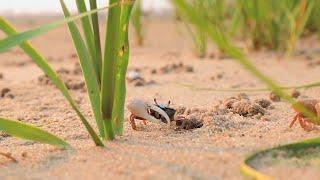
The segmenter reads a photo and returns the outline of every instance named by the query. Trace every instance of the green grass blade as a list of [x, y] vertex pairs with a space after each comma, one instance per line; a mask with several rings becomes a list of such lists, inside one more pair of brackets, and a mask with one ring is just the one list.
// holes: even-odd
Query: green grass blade
[[266, 176], [258, 171], [253, 162], [266, 156], [267, 158], [273, 157], [272, 154], [273, 152], [286, 151], [290, 151], [290, 155], [291, 157], [300, 158], [301, 154], [303, 154], [303, 151], [312, 148], [320, 147], [320, 138], [313, 138], [315, 139], [310, 139], [302, 141], [295, 143], [285, 145], [260, 151], [249, 156], [241, 166], [241, 171], [247, 176], [251, 178], [258, 179], [259, 177], [263, 177], [269, 179], [274, 179], [274, 178]]
[[[102, 64], [102, 52], [100, 40], [100, 36], [99, 23], [98, 15], [99, 14], [95, 13], [91, 15], [93, 31], [94, 35], [94, 39], [96, 54], [96, 62], [98, 65], [100, 77], [100, 82], [101, 82]], [[93, 10], [97, 9], [97, 4], [96, 0], [90, 0], [90, 9]]]
[[[34, 29], [29, 30], [24, 32], [13, 35], [4, 39], [0, 40], [0, 52], [4, 52], [11, 48], [20, 44], [27, 40], [28, 40], [34, 37], [49, 31], [60, 26], [61, 25], [71, 22], [86, 16], [111, 8], [111, 9], [117, 6], [122, 3], [113, 3], [106, 7], [104, 7], [74, 16], [53, 22], [54, 23], [47, 24]], [[132, 3], [132, 1], [128, 0], [121, 4], [129, 3], [128, 4]]]
[[[115, 69], [115, 61], [116, 63], [118, 53], [122, 49], [118, 49], [119, 45], [118, 46], [119, 41], [117, 40], [120, 29], [119, 27], [120, 17], [121, 10], [119, 6], [108, 10], [106, 36], [105, 45], [104, 58], [102, 67], [101, 98], [101, 109], [103, 120], [107, 123], [106, 130], [108, 133], [105, 137], [111, 140], [115, 138], [115, 133], [113, 127], [112, 119], [112, 115], [114, 99], [115, 81], [114, 77]], [[110, 0], [108, 4], [118, 3], [120, 0]]]
[[[91, 19], [87, 16], [81, 18], [82, 29], [83, 29], [87, 47], [89, 51], [91, 57], [95, 72], [97, 78], [100, 85], [100, 80], [101, 74], [100, 70], [101, 68], [101, 64], [99, 64], [97, 57], [97, 51], [96, 53], [95, 42], [92, 27], [90, 20]], [[79, 14], [87, 12], [87, 10], [86, 5], [84, 0], [76, 0], [76, 1], [77, 6]]]
[[0, 118], [0, 131], [2, 131], [12, 136], [28, 140], [30, 140], [42, 143], [47, 144], [53, 145], [64, 149], [68, 148], [72, 148], [71, 147], [68, 143], [52, 134], [49, 133], [36, 127], [23, 123], [16, 121], [11, 120], [2, 118]]
[[[68, 25], [73, 41], [75, 47], [79, 58], [79, 60], [83, 73], [87, 88], [87, 91], [90, 99], [91, 105], [100, 133], [103, 138], [104, 134], [104, 127], [103, 123], [104, 123], [101, 118], [100, 107], [100, 89], [97, 77], [96, 78], [95, 73], [92, 61], [88, 51], [83, 40], [79, 31], [75, 23], [71, 21]], [[61, 5], [64, 13], [67, 19], [71, 15], [67, 8], [63, 0], [60, 0]]]
[[142, 25], [141, 18], [142, 14], [141, 5], [141, 0], [136, 0], [135, 5], [133, 7], [131, 15], [131, 20], [133, 27], [134, 27], [136, 36], [138, 41], [138, 45], [141, 46], [143, 45], [143, 42], [144, 38], [142, 32]]
[[[76, 112], [80, 119], [87, 129], [87, 130], [96, 144], [97, 145], [103, 146], [103, 144], [95, 132], [81, 112], [74, 101], [69, 92], [67, 88], [61, 79], [59, 78], [57, 74], [51, 67], [47, 62], [44, 57], [39, 54], [30, 43], [27, 42], [23, 42], [20, 46], [31, 58], [42, 70], [50, 79], [56, 86], [61, 92], [68, 101], [71, 106], [75, 111]], [[0, 24], [1, 30], [9, 36], [17, 33], [13, 26], [12, 26], [6, 21], [2, 18], [0, 16]]]
[[[122, 118], [118, 113], [114, 115], [114, 105], [116, 104], [120, 106], [116, 108], [116, 112], [122, 113], [123, 109], [122, 102], [124, 97], [125, 86], [121, 80], [124, 78], [127, 66], [128, 57], [126, 53], [130, 50], [127, 42], [128, 30], [128, 23], [132, 6], [132, 4], [122, 4], [122, 6], [113, 8], [108, 12], [108, 21], [106, 34], [105, 49], [102, 74], [101, 106], [101, 110], [103, 114], [103, 120], [109, 123], [107, 127], [108, 134], [106, 138], [111, 139], [115, 138], [115, 131], [118, 132], [120, 127], [123, 120], [118, 118]], [[120, 3], [122, 0], [110, 0], [109, 3], [111, 4], [116, 3]], [[115, 96], [117, 101], [119, 101], [115, 103]], [[118, 120], [119, 124], [114, 122]], [[119, 96], [123, 98], [120, 100]], [[115, 92], [116, 89], [119, 92]], [[115, 129], [113, 127], [115, 124]]]
[[134, 5], [130, 4], [128, 5], [123, 5], [121, 8], [120, 24], [121, 30], [119, 36], [119, 40], [120, 44], [119, 48], [121, 48], [121, 51], [119, 51], [118, 56], [118, 60], [116, 61], [115, 78], [115, 93], [114, 108], [112, 113], [112, 117], [114, 124], [115, 132], [118, 134], [122, 134], [123, 130], [124, 115], [124, 111], [126, 91], [126, 75], [129, 59], [129, 50], [130, 52], [129, 46], [128, 29], [130, 17], [133, 6]]

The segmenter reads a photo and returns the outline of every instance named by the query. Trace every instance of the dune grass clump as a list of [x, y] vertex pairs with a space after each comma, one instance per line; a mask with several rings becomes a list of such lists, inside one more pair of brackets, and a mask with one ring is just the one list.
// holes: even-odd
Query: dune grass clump
[[[71, 16], [69, 11], [63, 0], [59, 0], [66, 19], [54, 22], [22, 33], [18, 33], [9, 22], [0, 17], [0, 29], [10, 37], [0, 40], [0, 52], [8, 51], [11, 47], [18, 45], [24, 50], [57, 87], [68, 101], [77, 114], [93, 140], [97, 146], [104, 146], [102, 140], [106, 139], [110, 140], [114, 139], [116, 134], [121, 134], [123, 130], [125, 94], [126, 90], [125, 83], [125, 76], [127, 68], [129, 56], [128, 26], [130, 15], [134, 0], [109, 0], [109, 6], [97, 9], [97, 5], [96, 0], [90, 0], [90, 8], [87, 8], [84, 0], [76, 0], [79, 15]], [[27, 40], [57, 27], [67, 23], [79, 60], [85, 81], [89, 98], [91, 103], [91, 107], [99, 130], [99, 135], [95, 131], [87, 119], [80, 110], [63, 82], [47, 61]], [[5, 132], [11, 135], [44, 143], [52, 144], [60, 147], [64, 147], [68, 144], [60, 139], [37, 128], [5, 119], [0, 119], [0, 130]], [[106, 33], [106, 37], [103, 52], [100, 35], [99, 22], [97, 12], [108, 9]], [[76, 25], [74, 20], [81, 19], [81, 29]]]
[[247, 1], [245, 0], [237, 0], [236, 8], [238, 9], [234, 15], [237, 17], [238, 22], [234, 22], [239, 25], [234, 27], [241, 30], [240, 32], [251, 39], [253, 48], [256, 49], [260, 49], [263, 47], [274, 50], [284, 50], [290, 52], [293, 50], [297, 40], [304, 30], [311, 13], [315, 6], [314, 1], [302, 0], [292, 1], [294, 0], [285, 0], [281, 1], [273, 0], [268, 1], [260, 0]]
[[[298, 40], [304, 32], [309, 31], [314, 32], [320, 30], [318, 18], [320, 14], [319, 9], [320, 4], [319, 0], [282, 0], [284, 1], [272, 0], [267, 1], [261, 0], [254, 0], [250, 1], [244, 0], [229, 1], [223, 0], [184, 0], [191, 4], [196, 12], [206, 19], [206, 22], [219, 29], [231, 38], [241, 37], [251, 41], [250, 45], [255, 51], [264, 48], [269, 50], [286, 51], [288, 56], [293, 51]], [[197, 56], [202, 57], [206, 55], [208, 40], [207, 35], [180, 13], [177, 10], [177, 12], [186, 25], [188, 31], [193, 40]], [[218, 47], [221, 52], [223, 50]]]

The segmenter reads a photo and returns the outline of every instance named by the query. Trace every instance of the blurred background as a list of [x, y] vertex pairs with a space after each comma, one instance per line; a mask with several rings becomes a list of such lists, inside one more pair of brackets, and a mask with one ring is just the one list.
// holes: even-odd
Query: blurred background
[[[23, 13], [36, 14], [44, 13], [51, 14], [61, 13], [60, 8], [61, 10], [60, 5], [58, 0], [29, 0], [25, 1], [17, 0], [11, 0], [9, 1], [3, 2], [1, 6], [0, 7], [0, 12], [2, 15], [5, 14], [19, 14]], [[163, 13], [164, 11], [168, 11], [172, 10], [172, 5], [171, 5], [169, 0], [144, 0], [142, 4], [142, 7], [144, 11], [152, 11], [156, 13]], [[76, 6], [74, 2], [74, 0], [66, 0], [65, 2], [72, 11], [76, 11]], [[99, 7], [105, 6], [107, 4], [108, 0], [98, 0], [97, 2]], [[33, 4], [37, 4], [36, 6]]]

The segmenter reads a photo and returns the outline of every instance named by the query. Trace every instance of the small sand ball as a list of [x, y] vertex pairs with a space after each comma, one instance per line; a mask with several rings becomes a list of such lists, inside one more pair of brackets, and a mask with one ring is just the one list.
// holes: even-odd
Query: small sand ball
[[231, 111], [232, 112], [236, 114], [238, 114], [242, 116], [247, 116], [248, 114], [248, 110], [251, 105], [250, 101], [246, 100], [242, 100], [234, 102], [232, 106]]
[[291, 97], [296, 98], [298, 98], [301, 94], [298, 90], [294, 89], [290, 92]]
[[216, 75], [217, 79], [222, 79], [223, 77], [223, 73], [220, 73]]
[[250, 114], [252, 116], [260, 114], [263, 115], [265, 114], [265, 111], [260, 105], [256, 104], [251, 104], [251, 105], [247, 107], [248, 114]]
[[138, 87], [145, 86], [146, 83], [144, 79], [138, 79], [136, 80], [135, 80], [133, 85]]
[[232, 108], [233, 104], [238, 101], [235, 97], [229, 97], [231, 98], [227, 98], [223, 103], [224, 108], [228, 109]]
[[183, 106], [179, 106], [176, 110], [176, 112], [179, 116], [180, 115], [184, 114], [187, 108]]
[[27, 151], [26, 153], [25, 151], [21, 153], [21, 156], [24, 158], [28, 157], [27, 156]]
[[57, 72], [59, 74], [68, 74], [71, 72], [69, 70], [63, 67], [62, 67], [58, 69]]
[[281, 101], [280, 95], [279, 97], [275, 92], [271, 92], [269, 96], [270, 98], [270, 100], [274, 101], [272, 102], [277, 102]]
[[186, 66], [185, 69], [186, 72], [194, 72], [194, 68], [191, 66]]
[[8, 89], [10, 88], [3, 88], [1, 91], [1, 95], [0, 93], [1, 97], [3, 97], [12, 90]]
[[245, 99], [249, 100], [249, 96], [245, 93], [240, 93], [237, 95], [238, 99], [242, 100], [240, 99]]
[[150, 73], [152, 74], [156, 74], [157, 72], [157, 70], [155, 69], [151, 69]]
[[271, 102], [269, 100], [261, 98], [262, 99], [256, 99], [254, 102], [258, 104], [263, 108], [268, 108], [271, 104]]

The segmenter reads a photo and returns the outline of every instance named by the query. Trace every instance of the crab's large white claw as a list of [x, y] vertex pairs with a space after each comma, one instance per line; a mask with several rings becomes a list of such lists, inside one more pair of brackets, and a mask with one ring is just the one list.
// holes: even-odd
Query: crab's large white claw
[[157, 106], [152, 104], [148, 104], [149, 108], [157, 112], [165, 118], [169, 127], [170, 127], [170, 122], [171, 122], [169, 117], [166, 112]]
[[148, 108], [149, 108], [157, 112], [164, 117], [165, 117], [168, 123], [169, 126], [170, 124], [170, 119], [166, 113], [160, 108], [154, 105], [150, 104], [138, 99], [132, 99], [127, 105], [128, 110], [133, 114], [140, 117], [145, 119], [151, 122], [157, 123], [161, 123], [161, 120], [157, 119], [154, 117], [148, 114]]

